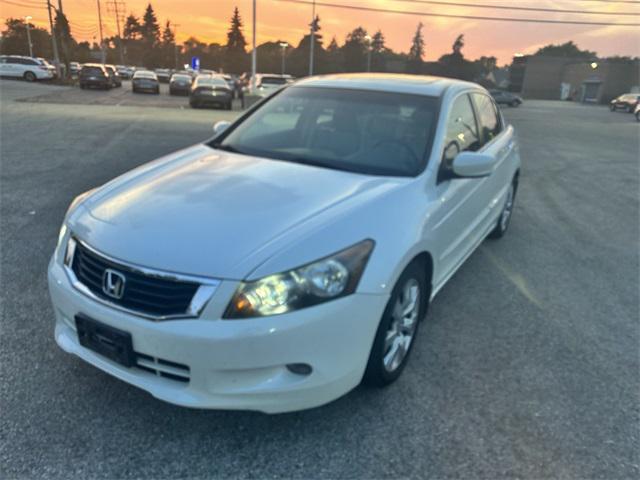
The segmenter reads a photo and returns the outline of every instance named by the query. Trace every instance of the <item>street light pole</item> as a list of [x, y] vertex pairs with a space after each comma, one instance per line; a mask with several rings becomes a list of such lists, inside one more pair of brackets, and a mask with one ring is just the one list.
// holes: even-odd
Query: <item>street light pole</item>
[[314, 66], [314, 57], [315, 35], [316, 23], [315, 18], [316, 20], [315, 7], [315, 0], [313, 0], [312, 7], [312, 16], [310, 38], [311, 42], [310, 43], [310, 49], [309, 72], [309, 76], [313, 76]]
[[32, 18], [32, 16], [27, 16], [25, 17], [26, 25], [27, 35], [29, 51], [29, 56], [33, 58], [33, 50], [30, 31], [30, 21]]
[[371, 62], [372, 42], [372, 38], [368, 35], [367, 34], [364, 38], [365, 41], [367, 46], [367, 72], [370, 72], [371, 68]]
[[178, 53], [177, 32], [177, 27], [181, 25], [179, 24], [173, 23], [174, 29], [174, 53], [175, 69], [179, 71], [178, 60]]
[[290, 45], [286, 42], [282, 42], [281, 41], [280, 46], [282, 49], [282, 61], [281, 74], [284, 75], [285, 73], [285, 58], [286, 48]]
[[252, 49], [252, 73], [251, 78], [250, 89], [252, 94], [255, 92], [256, 80], [257, 55], [256, 48], [256, 0], [253, 0], [253, 16]]

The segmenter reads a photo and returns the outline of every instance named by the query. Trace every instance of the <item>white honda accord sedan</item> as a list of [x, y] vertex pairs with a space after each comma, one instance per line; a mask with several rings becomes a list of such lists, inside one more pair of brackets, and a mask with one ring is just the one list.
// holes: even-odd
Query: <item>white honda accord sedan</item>
[[338, 398], [362, 382], [382, 387], [393, 382], [403, 371], [430, 301], [486, 236], [502, 237], [509, 225], [518, 184], [520, 161], [514, 129], [506, 124], [490, 94], [478, 85], [454, 80], [418, 76], [355, 74], [310, 78], [278, 91], [232, 123], [217, 123], [213, 139], [151, 162], [75, 199], [67, 212], [47, 275], [56, 318], [55, 339], [62, 349], [164, 401], [195, 408], [246, 409], [273, 413], [316, 407]]

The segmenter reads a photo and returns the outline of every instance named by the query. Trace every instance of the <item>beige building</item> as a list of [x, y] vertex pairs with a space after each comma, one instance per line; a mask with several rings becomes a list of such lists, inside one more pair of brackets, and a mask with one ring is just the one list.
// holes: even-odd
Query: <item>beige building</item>
[[539, 56], [530, 56], [522, 58], [514, 59], [511, 74], [511, 90], [518, 91], [526, 98], [535, 99], [558, 99], [597, 103], [606, 103], [620, 94], [636, 91], [640, 91], [640, 60], [604, 60], [592, 59], [588, 60], [571, 58]]

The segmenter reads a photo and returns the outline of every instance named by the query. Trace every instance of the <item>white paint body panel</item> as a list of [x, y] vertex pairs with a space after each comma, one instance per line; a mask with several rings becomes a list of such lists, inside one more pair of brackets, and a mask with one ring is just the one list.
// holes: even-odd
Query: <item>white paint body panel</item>
[[[164, 271], [222, 279], [222, 284], [198, 319], [154, 322], [98, 304], [72, 288], [55, 254], [49, 269], [49, 283], [56, 314], [56, 340], [63, 349], [165, 401], [193, 407], [261, 410], [270, 413], [318, 406], [342, 395], [361, 382], [377, 326], [396, 280], [414, 257], [427, 251], [433, 259], [432, 297], [495, 226], [508, 188], [521, 163], [513, 130], [510, 126], [481, 150], [497, 157], [495, 171], [488, 177], [437, 182], [446, 121], [453, 98], [471, 91], [485, 92], [480, 87], [464, 82], [375, 75], [370, 77], [345, 75], [306, 80], [300, 84], [318, 84], [326, 87], [386, 89], [441, 96], [442, 105], [431, 156], [423, 173], [414, 178], [369, 176], [233, 154], [197, 145], [138, 168], [106, 184], [77, 205], [65, 220], [70, 230], [84, 242], [116, 259]], [[376, 244], [355, 294], [316, 306], [281, 315], [245, 320], [220, 320], [239, 282], [289, 270], [336, 252], [368, 238]], [[132, 334], [135, 351], [191, 366], [191, 383], [185, 385], [119, 366], [79, 346], [71, 319], [80, 312]], [[287, 363], [308, 363], [315, 371], [302, 379], [286, 370]]]

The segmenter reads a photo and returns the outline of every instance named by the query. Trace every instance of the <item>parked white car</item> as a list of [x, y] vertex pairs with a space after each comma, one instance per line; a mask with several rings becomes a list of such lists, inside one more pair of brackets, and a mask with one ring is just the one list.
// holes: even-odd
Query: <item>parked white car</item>
[[[289, 75], [267, 74], [257, 74], [255, 84], [256, 90], [255, 92], [258, 96], [265, 97], [270, 95], [292, 82], [293, 78]], [[246, 88], [247, 91], [250, 91], [251, 85], [250, 81]]]
[[487, 91], [473, 83], [417, 76], [356, 74], [310, 78], [278, 91], [247, 116], [231, 124], [217, 123], [213, 140], [171, 154], [77, 197], [68, 209], [48, 271], [49, 285], [56, 319], [55, 338], [59, 347], [166, 402], [197, 408], [246, 409], [275, 413], [319, 406], [348, 392], [362, 381], [383, 387], [397, 379], [405, 366], [429, 302], [486, 237], [503, 237], [512, 215], [520, 167], [519, 152], [513, 127], [507, 124]]
[[11, 55], [2, 55], [0, 58], [0, 76], [5, 77], [22, 78], [27, 81], [46, 80], [54, 78], [55, 72], [55, 67], [51, 68], [52, 66], [45, 61], [35, 58], [25, 56]]

